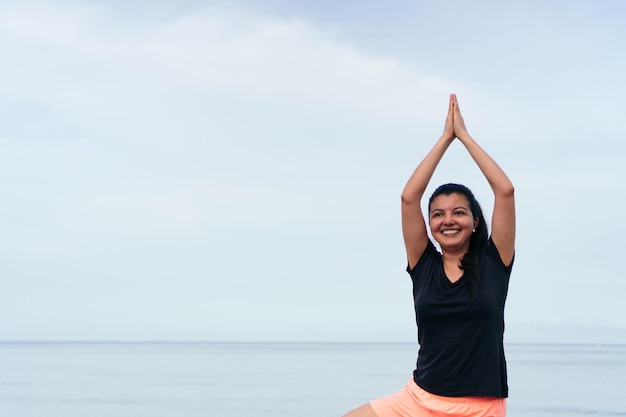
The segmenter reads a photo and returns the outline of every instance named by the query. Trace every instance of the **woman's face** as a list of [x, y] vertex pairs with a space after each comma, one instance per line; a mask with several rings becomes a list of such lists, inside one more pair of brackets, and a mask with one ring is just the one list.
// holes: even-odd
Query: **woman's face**
[[474, 229], [478, 224], [478, 219], [474, 219], [468, 200], [464, 195], [457, 193], [453, 193], [449, 195], [442, 194], [434, 198], [430, 206], [429, 219], [429, 223], [432, 235], [441, 247], [442, 251], [450, 250], [466, 252], [469, 248], [470, 239]]

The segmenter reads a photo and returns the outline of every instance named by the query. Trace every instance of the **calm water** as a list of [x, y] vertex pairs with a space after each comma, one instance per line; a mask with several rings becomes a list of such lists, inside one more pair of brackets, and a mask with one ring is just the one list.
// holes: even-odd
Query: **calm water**
[[[238, 417], [287, 416], [308, 417], [337, 416], [375, 397], [395, 392], [405, 384], [413, 369], [416, 353], [414, 344], [268, 343], [0, 343], [0, 416], [23, 417], [148, 417]], [[510, 394], [508, 402], [508, 417], [626, 416], [626, 345], [536, 345], [508, 344], [507, 348]]]

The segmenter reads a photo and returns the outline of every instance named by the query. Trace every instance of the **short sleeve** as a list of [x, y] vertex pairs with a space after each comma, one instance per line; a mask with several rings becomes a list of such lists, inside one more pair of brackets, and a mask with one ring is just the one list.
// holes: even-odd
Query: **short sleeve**
[[415, 266], [411, 269], [410, 265], [407, 264], [406, 270], [411, 276], [425, 264], [431, 260], [434, 256], [439, 255], [434, 245], [430, 239], [429, 239], [425, 249]]

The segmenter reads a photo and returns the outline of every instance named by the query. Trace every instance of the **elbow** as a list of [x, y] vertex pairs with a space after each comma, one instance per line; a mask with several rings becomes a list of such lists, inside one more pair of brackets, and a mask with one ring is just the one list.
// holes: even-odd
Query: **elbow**
[[510, 183], [505, 187], [503, 187], [500, 191], [501, 194], [506, 197], [514, 197], [514, 191], [515, 191], [514, 187], [512, 183]]
[[401, 201], [403, 205], [420, 205], [424, 192], [424, 188], [420, 187], [412, 186], [408, 184], [402, 191], [401, 196]]
[[401, 201], [402, 205], [411, 205], [417, 203], [419, 203], [419, 198], [414, 197], [416, 196], [412, 196], [408, 193], [404, 192], [401, 195]]

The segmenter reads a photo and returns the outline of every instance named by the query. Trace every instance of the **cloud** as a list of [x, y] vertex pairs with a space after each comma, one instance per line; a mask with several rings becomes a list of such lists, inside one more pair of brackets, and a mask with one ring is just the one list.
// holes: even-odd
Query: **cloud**
[[[123, 313], [132, 314], [148, 285], [151, 291], [150, 311], [156, 312], [171, 293], [182, 306], [193, 298], [190, 321], [210, 333], [216, 327], [197, 317], [231, 311], [242, 327], [249, 310], [268, 322], [284, 315], [297, 299], [302, 316], [315, 317], [319, 300], [326, 300], [329, 316], [318, 319], [335, 323], [358, 285], [357, 301], [381, 330], [388, 326], [390, 306], [381, 301], [380, 310], [369, 309], [368, 299], [381, 300], [380, 287], [406, 296], [406, 282], [380, 284], [389, 275], [402, 275], [403, 255], [398, 214], [398, 195], [408, 175], [440, 133], [448, 92], [457, 91], [467, 122], [482, 144], [511, 175], [518, 189], [520, 243], [510, 310], [514, 317], [525, 317], [527, 304], [543, 281], [552, 279], [531, 320], [541, 321], [549, 312], [564, 275], [578, 286], [573, 295], [591, 294], [590, 287], [608, 282], [608, 273], [588, 279], [594, 268], [582, 253], [604, 260], [601, 252], [582, 244], [599, 238], [609, 253], [618, 253], [613, 235], [620, 225], [592, 228], [579, 218], [610, 192], [616, 208], [623, 197], [623, 147], [618, 137], [621, 98], [609, 93], [602, 102], [588, 101], [584, 87], [565, 97], [535, 88], [521, 100], [505, 91], [494, 91], [454, 66], [442, 76], [421, 69], [419, 52], [411, 60], [361, 47], [357, 41], [338, 40], [323, 26], [306, 19], [256, 15], [244, 9], [207, 8], [130, 22], [124, 10], [91, 3], [16, 3], [0, 6], [1, 108], [6, 116], [0, 129], [0, 190], [3, 196], [0, 252], [13, 281], [5, 293], [18, 300], [47, 300], [49, 292], [31, 289], [39, 278], [58, 299], [68, 296], [59, 323], [79, 309], [88, 323], [90, 299], [101, 296], [95, 316], [102, 317], [123, 283], [126, 293]], [[460, 144], [454, 143], [433, 178], [433, 183], [462, 180], [476, 191], [489, 213], [489, 187]], [[576, 301], [568, 301], [558, 320], [581, 321]], [[478, 59], [467, 63], [476, 71], [490, 71], [489, 63]], [[511, 80], [527, 80], [501, 60], [502, 69], [511, 70]], [[603, 264], [603, 271], [617, 270], [617, 256]], [[299, 297], [306, 283], [310, 299]], [[589, 318], [606, 322], [606, 313]], [[214, 305], [207, 307], [207, 292]]]
[[[441, 111], [432, 109], [434, 96], [444, 103], [451, 83], [438, 77], [422, 75], [392, 58], [364, 54], [351, 45], [334, 41], [324, 31], [301, 19], [281, 19], [222, 9], [205, 9], [159, 22], [130, 27], [120, 23], [120, 11], [87, 4], [24, 3], [6, 6], [0, 22], [4, 40], [0, 45], [8, 58], [0, 88], [6, 93], [6, 107], [36, 108], [41, 115], [37, 119], [9, 121], [11, 136], [2, 141], [5, 174], [19, 180], [3, 189], [24, 194], [23, 204], [10, 209], [10, 216], [30, 205], [32, 233], [22, 238], [57, 252], [104, 240], [151, 240], [160, 234], [176, 236], [231, 224], [241, 225], [252, 222], [240, 206], [255, 207], [256, 224], [299, 223], [293, 213], [310, 213], [313, 208], [330, 211], [312, 195], [296, 194], [303, 181], [312, 192], [326, 187], [337, 198], [339, 187], [349, 188], [351, 184], [323, 177], [320, 184], [311, 184], [308, 171], [303, 178], [302, 165], [326, 164], [333, 138], [303, 152], [283, 144], [291, 139], [284, 134], [285, 125], [297, 132], [295, 122], [272, 120], [264, 136], [254, 124], [260, 124], [266, 108], [301, 122], [308, 116], [290, 114], [292, 103], [313, 110], [343, 111], [376, 119], [414, 121], [416, 113], [427, 122], [434, 113], [439, 126]], [[249, 128], [221, 122], [225, 112], [218, 110], [229, 99], [232, 103], [226, 118], [241, 112], [240, 119], [251, 123]], [[269, 172], [278, 179], [288, 170], [300, 177], [300, 183], [282, 178], [272, 183], [257, 175]], [[266, 146], [271, 134], [281, 146]], [[256, 110], [246, 103], [247, 99], [265, 108]], [[332, 164], [347, 164], [342, 156]], [[243, 171], [242, 175], [232, 175], [235, 167]], [[196, 108], [209, 105], [205, 114]], [[343, 124], [357, 121], [352, 115]], [[349, 151], [347, 143], [339, 152]]]
[[[117, 18], [114, 11], [92, 6], [73, 6], [28, 5], [12, 8], [5, 12], [1, 21], [4, 33], [20, 37], [24, 43], [33, 42], [63, 51], [74, 59], [99, 62], [104, 68], [111, 67], [141, 74], [156, 83], [197, 93], [219, 91], [246, 96], [283, 99], [298, 98], [334, 108], [362, 111], [372, 117], [411, 121], [419, 114], [426, 118], [431, 115], [440, 118], [440, 111], [432, 112], [432, 101], [439, 101], [454, 88], [451, 82], [440, 77], [420, 73], [414, 68], [406, 67], [394, 58], [364, 54], [351, 45], [337, 42], [315, 26], [301, 19], [286, 19], [249, 15], [242, 11], [228, 11], [224, 9], [206, 9], [174, 18], [164, 24], [128, 28], [110, 23]], [[73, 77], [67, 77], [63, 86], [72, 89]], [[455, 85], [469, 93], [469, 87]], [[86, 75], [75, 74], [79, 80]]]

